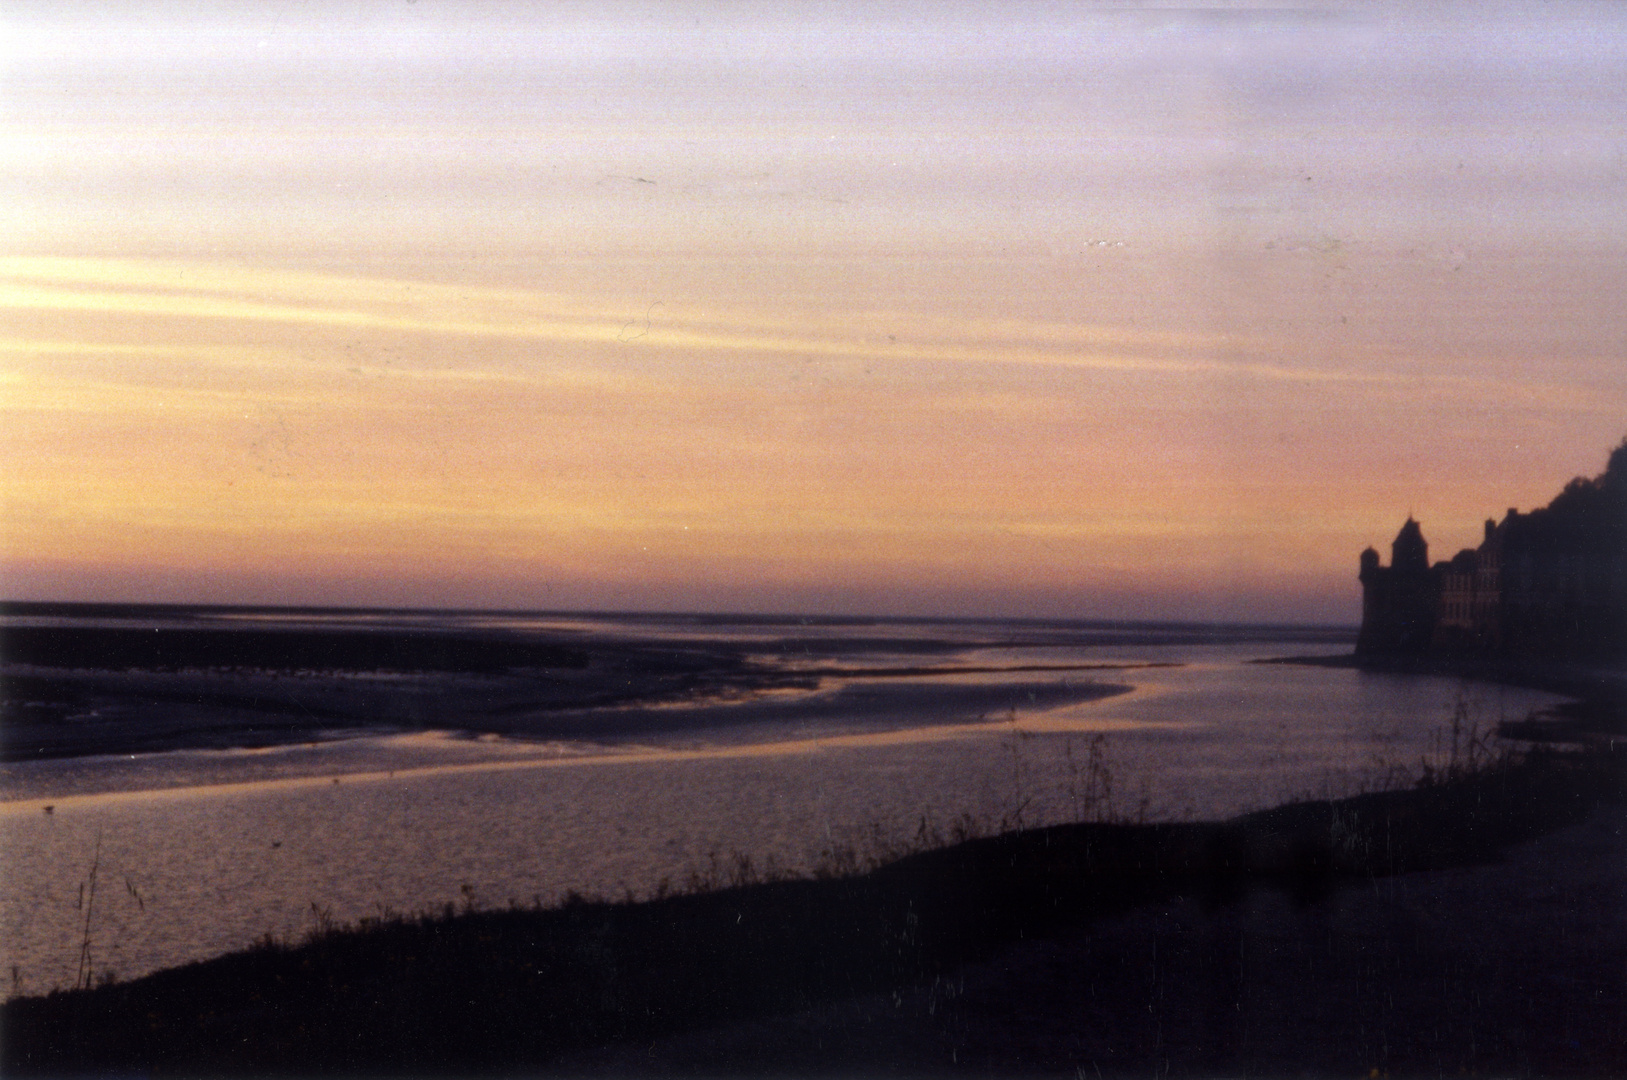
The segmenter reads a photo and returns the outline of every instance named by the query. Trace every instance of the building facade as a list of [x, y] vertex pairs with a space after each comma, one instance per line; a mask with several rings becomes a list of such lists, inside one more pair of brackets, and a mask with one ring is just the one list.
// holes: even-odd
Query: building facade
[[1612, 453], [1608, 470], [1598, 478], [1574, 480], [1547, 506], [1525, 514], [1511, 508], [1502, 521], [1486, 520], [1481, 544], [1431, 566], [1421, 527], [1409, 517], [1392, 543], [1390, 566], [1381, 565], [1379, 553], [1370, 547], [1361, 554], [1359, 576], [1363, 589], [1363, 619], [1356, 652], [1365, 656], [1469, 655], [1598, 663], [1627, 668], [1627, 443]]

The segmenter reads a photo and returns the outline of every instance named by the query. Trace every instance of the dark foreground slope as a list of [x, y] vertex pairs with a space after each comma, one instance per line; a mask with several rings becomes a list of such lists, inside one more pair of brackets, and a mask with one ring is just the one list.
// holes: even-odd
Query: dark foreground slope
[[[1497, 909], [1497, 889], [1471, 890], [1481, 903], [1410, 920], [1381, 906], [1382, 883], [1433, 880], [1469, 864], [1495, 879], [1508, 846], [1621, 821], [1623, 755], [1607, 748], [1581, 756], [1545, 755], [1425, 787], [1280, 808], [1218, 824], [1063, 826], [977, 840], [910, 856], [856, 877], [772, 882], [634, 904], [575, 903], [553, 911], [453, 913], [322, 936], [297, 948], [269, 947], [90, 991], [8, 1002], [2, 1011], [5, 1072], [445, 1073], [627, 1071], [918, 1071], [1163, 1073], [1314, 1072], [1620, 1074], [1627, 1072], [1627, 947], [1609, 885], [1554, 881], [1557, 896], [1589, 895], [1592, 924], [1561, 902], [1547, 920]], [[1621, 854], [1621, 836], [1574, 861], [1567, 874]]]
[[1620, 804], [1546, 837], [1513, 846], [1499, 862], [1350, 882], [1310, 905], [1274, 889], [1251, 889], [1234, 903], [1208, 907], [1200, 898], [1173, 897], [1054, 936], [1011, 943], [987, 959], [897, 994], [885, 992], [653, 1041], [572, 1055], [563, 1063], [568, 1074], [697, 1073], [872, 1075], [956, 1071], [971, 1074], [1097, 1076], [1432, 1076], [1623, 1075], [1623, 985], [1627, 976], [1627, 809]]

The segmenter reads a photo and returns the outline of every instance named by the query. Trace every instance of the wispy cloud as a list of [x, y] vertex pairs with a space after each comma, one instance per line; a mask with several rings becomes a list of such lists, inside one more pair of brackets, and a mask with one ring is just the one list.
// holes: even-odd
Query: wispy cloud
[[[891, 365], [942, 364], [1002, 368], [1039, 368], [1167, 378], [1232, 376], [1277, 383], [1414, 394], [1427, 387], [1457, 395], [1480, 394], [1542, 408], [1589, 411], [1621, 407], [1610, 395], [1537, 378], [1503, 379], [1429, 369], [1427, 365], [1294, 363], [1282, 357], [1294, 343], [1231, 333], [1199, 333], [1064, 322], [970, 317], [960, 320], [905, 311], [842, 311], [796, 320], [745, 309], [706, 312], [689, 305], [565, 296], [558, 293], [402, 279], [333, 275], [194, 261], [0, 258], [0, 306], [22, 317], [32, 313], [101, 315], [150, 320], [156, 326], [179, 323], [280, 324], [289, 328], [591, 346], [634, 358], [638, 349], [747, 362], [761, 357], [807, 357]], [[144, 332], [147, 341], [94, 343], [15, 335], [0, 342], [2, 353], [58, 355], [80, 350], [112, 356], [158, 356], [251, 368], [280, 355], [275, 348], [191, 344], [184, 329]], [[397, 375], [444, 380], [565, 380], [581, 384], [626, 382], [627, 374], [589, 365], [531, 361], [521, 370], [442, 352], [401, 365]], [[854, 325], [888, 327], [888, 341], [855, 334]]]

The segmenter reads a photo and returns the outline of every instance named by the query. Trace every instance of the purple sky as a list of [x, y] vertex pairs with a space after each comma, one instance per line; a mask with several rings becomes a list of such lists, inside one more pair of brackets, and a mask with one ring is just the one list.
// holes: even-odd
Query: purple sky
[[1474, 540], [1483, 517], [1544, 502], [1571, 475], [1596, 472], [1627, 426], [1627, 10], [1611, 5], [1143, 9], [1082, 5], [527, 5], [416, 3], [101, 7], [19, 3], [0, 16], [0, 479], [4, 591], [12, 597], [1343, 619], [1356, 615], [1355, 554], [1416, 512], [1441, 557]]

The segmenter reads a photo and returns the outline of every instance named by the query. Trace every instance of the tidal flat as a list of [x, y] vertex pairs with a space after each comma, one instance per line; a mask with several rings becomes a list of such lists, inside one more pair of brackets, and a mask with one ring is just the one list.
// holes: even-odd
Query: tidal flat
[[[1363, 994], [1455, 958], [1398, 952], [1404, 939], [1458, 940], [1408, 916], [1408, 891], [1395, 892], [1390, 945], [1361, 890], [1494, 859], [1541, 834], [1598, 828], [1618, 759], [1527, 753], [1565, 724], [1565, 695], [1435, 672], [1369, 671], [1344, 665], [1349, 629], [979, 620], [869, 620], [185, 610], [9, 614], [35, 630], [90, 627], [96, 648], [6, 651], [7, 760], [0, 764], [0, 849], [8, 868], [0, 909], [11, 979], [6, 1045], [31, 1047], [11, 1071], [637, 1071], [642, 1068], [859, 1071], [871, 1050], [894, 1071], [953, 1069], [970, 1060], [994, 1071], [1161, 1071], [1164, 1059], [1192, 1073], [1266, 1058], [1194, 1056], [1205, 1031], [1242, 1054], [1265, 1021], [1192, 1020], [1247, 976], [1230, 1010], [1265, 1017], [1272, 994], [1323, 999], [1355, 972]], [[1214, 965], [1253, 938], [1278, 965], [1300, 956], [1312, 981]], [[97, 1002], [102, 1050], [67, 1050], [64, 1002]], [[1589, 981], [1592, 961], [1549, 947], [1555, 978]], [[1488, 899], [1476, 919], [1514, 917], [1516, 904]], [[1399, 1032], [1401, 1020], [1366, 1003], [1356, 1011]], [[1473, 1046], [1485, 1047], [1490, 1014], [1474, 1010]], [[182, 1029], [205, 1033], [196, 1052], [176, 1048]], [[1328, 945], [1353, 933], [1381, 952]], [[450, 987], [473, 992], [464, 1004], [436, 997]], [[1581, 1041], [1593, 1061], [1615, 1044]]]

